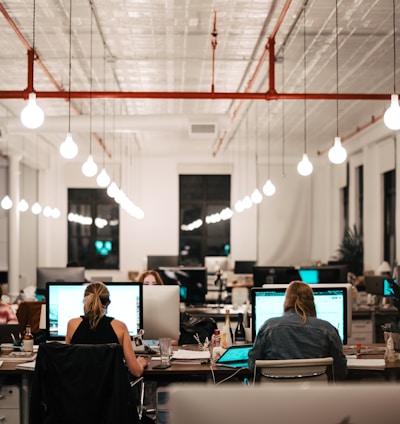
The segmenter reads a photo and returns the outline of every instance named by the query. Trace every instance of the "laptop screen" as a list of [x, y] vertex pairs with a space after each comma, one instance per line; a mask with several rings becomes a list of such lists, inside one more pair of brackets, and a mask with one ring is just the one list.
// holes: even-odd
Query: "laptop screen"
[[234, 345], [230, 347], [220, 356], [216, 362], [217, 365], [221, 365], [238, 368], [247, 367], [248, 361], [248, 354], [253, 345], [249, 344], [247, 345]]

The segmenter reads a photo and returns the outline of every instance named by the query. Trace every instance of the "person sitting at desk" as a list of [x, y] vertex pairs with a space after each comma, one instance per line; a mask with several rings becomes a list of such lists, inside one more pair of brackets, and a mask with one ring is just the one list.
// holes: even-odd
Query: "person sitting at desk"
[[0, 284], [0, 323], [1, 325], [6, 324], [18, 324], [18, 319], [14, 310], [11, 305], [8, 304], [4, 302], [3, 303], [2, 296], [3, 295], [1, 286]]
[[153, 270], [147, 270], [142, 273], [138, 278], [138, 282], [142, 282], [145, 285], [164, 285], [164, 283], [160, 275], [157, 271]]
[[117, 343], [122, 346], [124, 357], [130, 373], [136, 377], [140, 377], [147, 365], [147, 361], [142, 357], [136, 357], [128, 331], [125, 323], [111, 317], [106, 316], [107, 308], [111, 301], [109, 296], [109, 292], [106, 285], [101, 282], [93, 282], [86, 287], [84, 295], [84, 315], [70, 320], [67, 327], [66, 343], [77, 344], [96, 344]]
[[329, 322], [317, 318], [312, 288], [308, 284], [298, 281], [292, 281], [286, 289], [283, 316], [269, 319], [261, 326], [255, 340], [253, 348], [249, 352], [248, 366], [253, 372], [256, 359], [301, 359], [327, 357], [333, 357], [334, 376], [336, 380], [345, 379], [347, 374], [347, 361], [343, 351], [343, 346], [337, 330]]

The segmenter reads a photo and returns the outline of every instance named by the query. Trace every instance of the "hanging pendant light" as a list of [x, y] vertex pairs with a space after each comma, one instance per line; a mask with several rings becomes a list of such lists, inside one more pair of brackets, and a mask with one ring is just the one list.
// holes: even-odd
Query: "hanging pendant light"
[[276, 190], [275, 186], [272, 182], [270, 178], [270, 126], [270, 105], [268, 101], [268, 135], [267, 139], [268, 155], [268, 178], [266, 182], [263, 187], [263, 191], [265, 195], [269, 197], [274, 195]]
[[[34, 88], [29, 86], [28, 89], [32, 90], [29, 94], [28, 103], [21, 112], [20, 118], [22, 123], [26, 128], [33, 129], [39, 128], [43, 124], [44, 120], [44, 113], [42, 109], [37, 105], [36, 100], [36, 94], [33, 89]], [[35, 53], [35, 21], [36, 5], [35, 0], [33, 0], [33, 29], [32, 56], [32, 83], [33, 81], [33, 76]]]
[[395, 4], [395, 0], [393, 0], [393, 11], [392, 15], [393, 19], [393, 87], [394, 85], [393, 93], [391, 96], [391, 105], [386, 111], [384, 115], [384, 122], [387, 127], [392, 130], [400, 130], [400, 111], [399, 98], [397, 93], [396, 95], [396, 16], [395, 11], [396, 9]]
[[335, 164], [341, 164], [346, 160], [347, 156], [347, 151], [343, 146], [341, 142], [341, 138], [339, 136], [339, 57], [338, 34], [338, 1], [336, 0], [336, 48], [336, 136], [334, 140], [334, 145], [330, 148], [328, 153], [328, 157], [331, 162]]
[[29, 209], [29, 205], [25, 199], [21, 199], [18, 204], [18, 210], [21, 212], [25, 212]]
[[[98, 167], [94, 161], [92, 153], [92, 95], [90, 95], [90, 99], [89, 122], [90, 123], [89, 134], [90, 139], [89, 140], [90, 152], [87, 160], [82, 166], [82, 172], [84, 176], [88, 177], [92, 177], [97, 174]], [[91, 17], [90, 40], [90, 93], [92, 93], [92, 63], [93, 35], [92, 37], [93, 31], [93, 11], [91, 8]]]
[[107, 187], [110, 183], [110, 178], [105, 168], [103, 168], [96, 178], [96, 181], [99, 186], [103, 188]]
[[311, 174], [313, 170], [313, 166], [309, 159], [306, 151], [307, 149], [307, 113], [306, 90], [307, 86], [306, 81], [306, 12], [306, 6], [304, 3], [303, 16], [304, 23], [303, 28], [303, 36], [304, 58], [304, 152], [301, 160], [298, 164], [297, 169], [298, 173], [303, 176], [307, 176]]
[[69, 77], [68, 100], [68, 131], [65, 140], [60, 147], [60, 154], [66, 159], [72, 159], [76, 157], [78, 153], [78, 145], [74, 142], [71, 131], [71, 77], [72, 47], [72, 0], [70, 0], [69, 23]]
[[12, 208], [13, 204], [13, 201], [11, 199], [8, 195], [5, 195], [1, 201], [1, 206], [4, 210], [8, 210]]

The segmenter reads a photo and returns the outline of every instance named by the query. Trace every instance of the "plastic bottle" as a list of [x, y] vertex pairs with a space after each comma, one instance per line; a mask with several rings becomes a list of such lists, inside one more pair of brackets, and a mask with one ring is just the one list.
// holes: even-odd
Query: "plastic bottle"
[[238, 320], [237, 325], [235, 331], [235, 344], [238, 345], [242, 345], [246, 343], [246, 336], [243, 321], [243, 315], [242, 313], [238, 313]]
[[32, 353], [33, 351], [34, 342], [34, 338], [31, 332], [31, 327], [32, 326], [28, 325], [26, 326], [26, 330], [22, 340], [23, 344], [23, 351], [26, 352]]

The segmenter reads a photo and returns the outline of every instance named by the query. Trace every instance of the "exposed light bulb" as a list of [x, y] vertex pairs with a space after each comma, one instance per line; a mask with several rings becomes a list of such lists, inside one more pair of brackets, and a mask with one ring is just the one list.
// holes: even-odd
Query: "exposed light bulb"
[[246, 196], [245, 196], [242, 202], [245, 209], [249, 209], [252, 205], [252, 201], [251, 199], [248, 195]]
[[96, 178], [97, 184], [101, 187], [107, 187], [110, 183], [110, 178], [105, 168], [103, 168]]
[[276, 190], [275, 186], [270, 179], [268, 179], [263, 187], [263, 191], [266, 196], [272, 196], [275, 194]]
[[311, 174], [313, 170], [313, 166], [311, 162], [309, 161], [308, 156], [305, 152], [302, 157], [302, 160], [298, 163], [297, 170], [299, 174], [303, 176], [307, 176]]
[[108, 186], [107, 191], [107, 195], [112, 198], [114, 198], [118, 192], [119, 191], [118, 187], [115, 182], [113, 182]]
[[25, 199], [21, 199], [18, 204], [18, 208], [20, 212], [24, 212], [28, 210], [29, 208], [29, 206], [26, 200]]
[[93, 177], [97, 172], [97, 166], [94, 161], [92, 155], [89, 155], [88, 159], [87, 160], [82, 166], [82, 173], [87, 177]]
[[259, 191], [257, 187], [253, 192], [251, 196], [251, 199], [254, 204], [259, 204], [262, 200], [262, 195], [260, 191]]
[[29, 96], [28, 104], [24, 108], [21, 113], [20, 117], [22, 124], [26, 127], [30, 129], [34, 129], [38, 128], [43, 124], [44, 120], [44, 113], [42, 109], [37, 105], [36, 100], [36, 95], [33, 91]]
[[243, 212], [244, 210], [244, 206], [242, 201], [240, 200], [238, 200], [235, 204], [235, 210], [239, 213]]
[[56, 219], [60, 217], [61, 215], [61, 214], [60, 210], [56, 207], [57, 208], [53, 208], [51, 216], [52, 216], [52, 218]]
[[384, 116], [384, 122], [387, 127], [392, 130], [399, 130], [400, 128], [400, 108], [398, 96], [397, 94], [392, 94], [391, 97], [391, 104], [389, 108], [385, 111]]
[[77, 156], [78, 152], [78, 147], [76, 143], [74, 141], [70, 132], [68, 132], [66, 136], [65, 141], [60, 145], [60, 149], [59, 149], [61, 156], [65, 158], [66, 159], [72, 159]]
[[333, 163], [335, 164], [339, 164], [343, 163], [346, 159], [347, 157], [347, 153], [346, 149], [342, 145], [340, 137], [335, 137], [334, 144], [329, 150], [328, 155], [329, 160]]
[[31, 209], [32, 213], [36, 215], [37, 215], [41, 213], [42, 209], [41, 205], [37, 202], [36, 202], [32, 205]]
[[11, 199], [7, 194], [2, 200], [0, 204], [3, 209], [8, 210], [12, 208], [13, 204], [12, 200]]
[[52, 208], [48, 206], [46, 206], [43, 210], [43, 215], [46, 217], [50, 217], [52, 214]]

